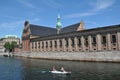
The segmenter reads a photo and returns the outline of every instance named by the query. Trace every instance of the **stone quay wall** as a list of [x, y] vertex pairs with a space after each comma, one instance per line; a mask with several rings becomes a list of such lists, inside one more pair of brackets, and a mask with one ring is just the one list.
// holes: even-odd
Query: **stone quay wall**
[[[10, 55], [9, 54], [8, 52], [0, 52], [0, 56], [6, 55]], [[11, 53], [10, 52], [10, 54], [11, 54]]]
[[18, 56], [22, 57], [33, 58], [48, 59], [64, 60], [68, 60], [79, 61], [94, 61], [109, 62], [120, 62], [120, 51], [107, 51], [105, 52], [36, 52], [26, 53], [22, 53], [14, 54], [14, 56]]

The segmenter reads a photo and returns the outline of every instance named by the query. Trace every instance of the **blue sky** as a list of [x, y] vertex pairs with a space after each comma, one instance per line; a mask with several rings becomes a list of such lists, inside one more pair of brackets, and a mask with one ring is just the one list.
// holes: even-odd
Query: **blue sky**
[[62, 26], [63, 27], [80, 22], [82, 19], [85, 23], [85, 26], [87, 29], [92, 28], [102, 27], [112, 25], [120, 24], [120, 0], [0, 0], [0, 38], [5, 36], [6, 35], [16, 35], [19, 37], [21, 37], [24, 25], [23, 25], [25, 20], [27, 20], [32, 24], [41, 25], [43, 26], [54, 27], [55, 29], [57, 20], [58, 8], [60, 11]]

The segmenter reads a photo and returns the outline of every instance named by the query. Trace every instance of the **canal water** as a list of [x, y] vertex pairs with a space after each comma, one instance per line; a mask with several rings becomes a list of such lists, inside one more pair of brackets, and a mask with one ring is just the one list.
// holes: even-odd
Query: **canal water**
[[[67, 61], [49, 60], [36, 59], [22, 58], [16, 58], [0, 57], [0, 80], [120, 80], [120, 63], [107, 63], [89, 62], [83, 62]], [[60, 70], [61, 67], [64, 67], [66, 71], [71, 71], [72, 73], [67, 75], [61, 74], [54, 74], [50, 73], [50, 69], [51, 70], [54, 65], [56, 68], [56, 69]]]

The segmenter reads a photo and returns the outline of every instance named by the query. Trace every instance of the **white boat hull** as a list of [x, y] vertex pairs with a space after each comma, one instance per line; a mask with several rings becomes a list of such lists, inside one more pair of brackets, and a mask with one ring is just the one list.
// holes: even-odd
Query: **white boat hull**
[[68, 72], [64, 71], [65, 72], [57, 71], [51, 71], [51, 73], [60, 74], [70, 74], [72, 72]]

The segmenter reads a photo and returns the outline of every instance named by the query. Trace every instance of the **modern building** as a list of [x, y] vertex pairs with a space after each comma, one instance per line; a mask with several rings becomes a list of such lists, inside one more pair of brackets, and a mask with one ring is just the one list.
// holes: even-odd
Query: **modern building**
[[7, 42], [8, 42], [12, 43], [10, 42], [15, 41], [17, 44], [18, 46], [20, 43], [20, 38], [19, 38], [15, 35], [6, 35], [6, 36], [0, 39], [0, 52], [5, 52], [4, 44]]
[[62, 28], [62, 25], [60, 21], [60, 15], [58, 15], [56, 28], [52, 28], [48, 27], [35, 25], [31, 24], [27, 21], [24, 23], [24, 27], [22, 35], [22, 50], [25, 52], [48, 52], [55, 51], [60, 52], [58, 51], [64, 52], [68, 52], [66, 51], [73, 52], [92, 52], [109, 51], [120, 51], [120, 24], [116, 25], [106, 26], [97, 28], [89, 29], [85, 29], [85, 25], [83, 21], [82, 21], [79, 23], [73, 24]]

